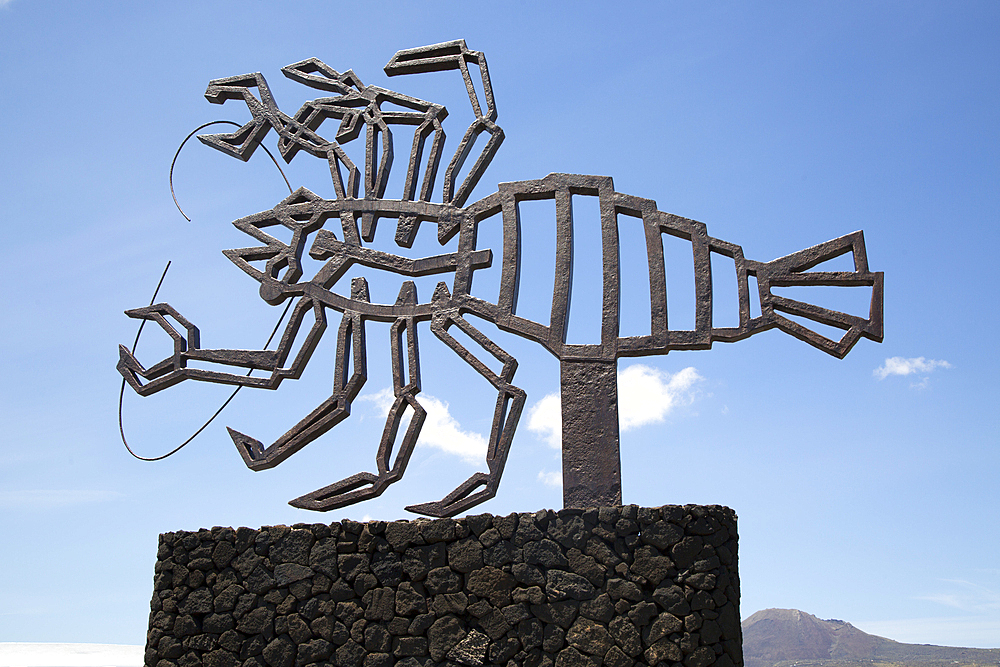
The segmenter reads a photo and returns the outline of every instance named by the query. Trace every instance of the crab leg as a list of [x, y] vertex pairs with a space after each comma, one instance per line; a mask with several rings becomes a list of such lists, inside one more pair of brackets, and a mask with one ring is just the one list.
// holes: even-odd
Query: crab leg
[[[390, 485], [402, 477], [411, 456], [427, 413], [415, 398], [420, 389], [419, 357], [415, 317], [399, 317], [391, 326], [391, 341], [394, 401], [389, 411], [376, 458], [377, 474], [361, 472], [293, 500], [289, 504], [304, 509], [327, 511], [379, 496]], [[416, 291], [412, 281], [405, 281], [400, 291], [396, 305], [416, 305]], [[412, 416], [400, 443], [393, 463], [389, 465], [407, 408], [412, 411]], [[402, 352], [404, 331], [406, 339], [405, 361]]]
[[[495, 496], [504, 469], [510, 446], [526, 396], [525, 392], [511, 383], [517, 367], [517, 361], [462, 317], [457, 308], [435, 315], [431, 325], [432, 332], [494, 386], [498, 392], [496, 407], [486, 459], [488, 473], [476, 473], [440, 501], [406, 507], [408, 511], [436, 517], [451, 517]], [[478, 358], [447, 332], [453, 324], [503, 364], [500, 375], [495, 374]]]
[[[364, 318], [359, 313], [345, 312], [339, 330], [334, 390], [330, 397], [272, 444], [265, 448], [259, 441], [229, 427], [229, 433], [248, 468], [257, 471], [274, 467], [305, 446], [331, 429], [350, 415], [351, 405], [367, 378]], [[348, 379], [348, 355], [353, 351], [353, 372]]]

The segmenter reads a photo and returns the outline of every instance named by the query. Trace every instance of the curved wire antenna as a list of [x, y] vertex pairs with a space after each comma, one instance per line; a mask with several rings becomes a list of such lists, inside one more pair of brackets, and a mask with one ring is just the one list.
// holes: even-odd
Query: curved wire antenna
[[[174, 454], [191, 442], [207, 428], [221, 413], [235, 397], [243, 387], [239, 385], [212, 415], [193, 434], [172, 450], [162, 455], [154, 457], [144, 457], [135, 453], [128, 444], [124, 431], [123, 422], [123, 399], [126, 382], [123, 378], [120, 390], [118, 413], [119, 426], [122, 442], [129, 453], [137, 459], [150, 462], [164, 459]], [[285, 308], [265, 344], [263, 349], [267, 349], [272, 341], [294, 300], [289, 300]], [[149, 305], [153, 305], [171, 263], [168, 261], [154, 292]], [[146, 320], [141, 320], [131, 351], [134, 354]], [[245, 374], [248, 376], [256, 369], [252, 368]]]
[[[212, 125], [219, 124], [226, 124], [241, 127], [238, 123], [226, 120], [219, 120], [206, 123], [196, 128], [188, 134], [179, 146], [175, 154], [171, 163], [169, 175], [169, 181], [170, 191], [174, 202], [178, 210], [189, 223], [191, 220], [184, 212], [179, 204], [174, 190], [173, 179], [174, 166], [179, 155], [184, 146], [191, 137], [201, 130]], [[265, 146], [261, 146], [270, 158], [282, 176], [290, 193], [294, 192], [293, 191], [287, 178], [276, 159], [273, 155]]]

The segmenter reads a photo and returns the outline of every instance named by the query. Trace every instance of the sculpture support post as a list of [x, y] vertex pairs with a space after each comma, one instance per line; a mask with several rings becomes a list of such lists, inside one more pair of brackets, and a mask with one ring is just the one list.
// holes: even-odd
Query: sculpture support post
[[561, 365], [562, 457], [564, 508], [577, 508], [622, 505], [622, 497], [617, 390], [617, 360], [564, 360]]

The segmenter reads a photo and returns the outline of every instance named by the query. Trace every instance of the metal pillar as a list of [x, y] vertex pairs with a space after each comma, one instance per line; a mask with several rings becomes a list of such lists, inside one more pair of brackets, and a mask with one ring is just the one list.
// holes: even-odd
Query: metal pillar
[[561, 360], [562, 457], [564, 508], [577, 508], [621, 505], [622, 497], [617, 390], [616, 360]]

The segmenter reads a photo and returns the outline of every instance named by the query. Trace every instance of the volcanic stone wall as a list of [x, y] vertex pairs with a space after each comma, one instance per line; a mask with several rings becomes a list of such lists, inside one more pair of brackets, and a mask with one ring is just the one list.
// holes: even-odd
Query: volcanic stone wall
[[504, 516], [480, 515], [460, 519], [294, 525], [168, 533], [160, 536], [145, 660], [146, 667], [304, 667], [315, 664], [348, 667], [425, 667], [433, 665], [603, 666], [742, 667], [735, 512], [722, 506], [690, 506], [628, 507], [551, 511]]

